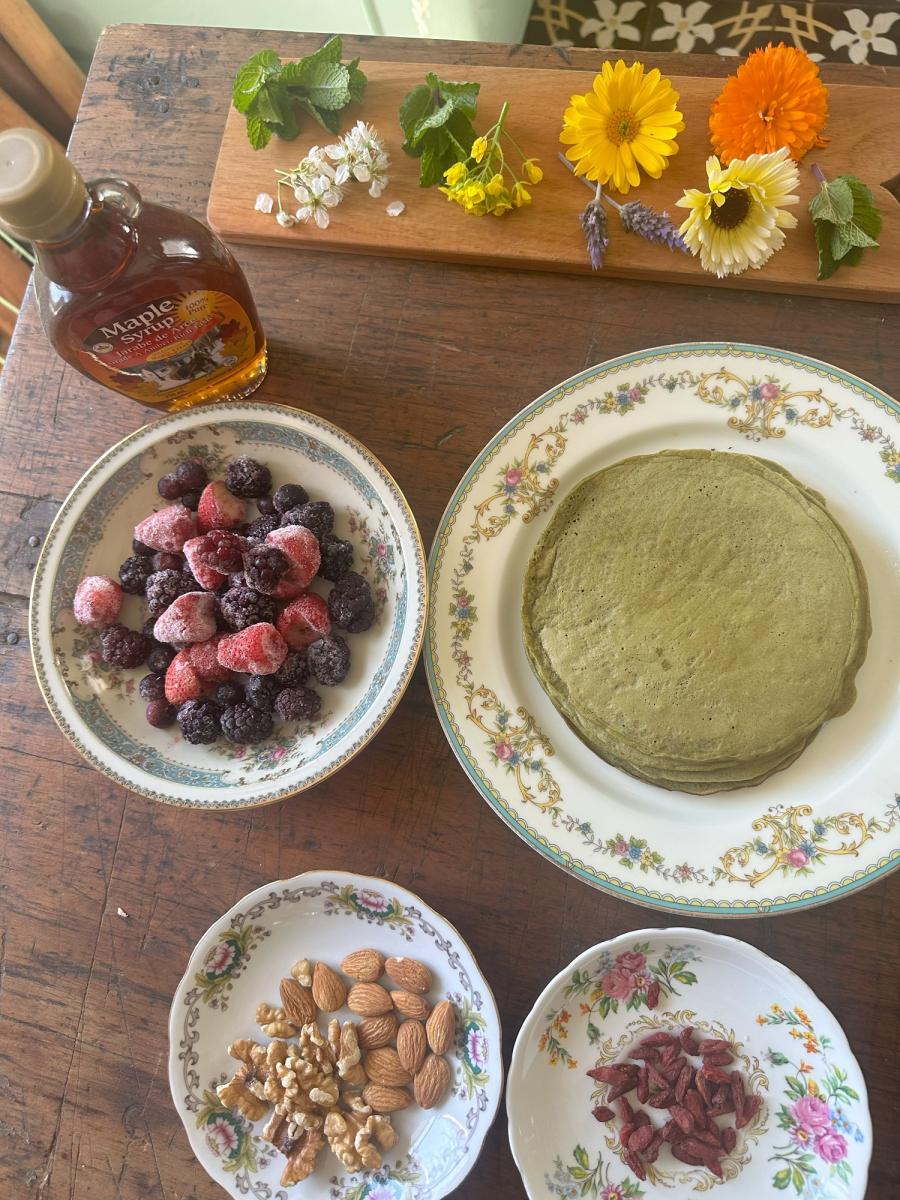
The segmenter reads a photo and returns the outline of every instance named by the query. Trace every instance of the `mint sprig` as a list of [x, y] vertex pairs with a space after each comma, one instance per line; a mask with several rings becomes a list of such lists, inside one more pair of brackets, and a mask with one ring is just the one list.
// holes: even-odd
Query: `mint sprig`
[[233, 84], [232, 99], [236, 109], [246, 117], [248, 141], [255, 150], [267, 145], [273, 134], [287, 140], [295, 138], [300, 130], [302, 114], [306, 114], [331, 133], [337, 133], [341, 124], [337, 113], [348, 104], [362, 99], [367, 83], [366, 75], [358, 68], [359, 58], [347, 64], [341, 63], [342, 39], [337, 35], [329, 39], [314, 53], [298, 61], [284, 65], [273, 50], [264, 50], [250, 59], [238, 71]]
[[420, 187], [429, 187], [442, 182], [444, 172], [456, 162], [467, 158], [477, 135], [471, 120], [475, 115], [480, 84], [442, 80], [433, 73], [428, 73], [424, 83], [411, 90], [402, 101], [398, 117], [405, 137], [402, 149], [409, 155], [420, 159]]
[[830, 278], [841, 265], [857, 265], [862, 257], [864, 250], [878, 247], [877, 237], [881, 230], [882, 218], [875, 205], [872, 191], [854, 175], [842, 175], [831, 181], [826, 179], [820, 168], [813, 166], [813, 171], [820, 183], [820, 191], [810, 200], [808, 208], [812, 218], [819, 259], [817, 279], [822, 280]]

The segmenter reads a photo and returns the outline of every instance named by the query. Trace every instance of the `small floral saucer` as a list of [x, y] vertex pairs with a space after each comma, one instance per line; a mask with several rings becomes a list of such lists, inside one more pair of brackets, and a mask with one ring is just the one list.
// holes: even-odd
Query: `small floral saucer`
[[[439, 1200], [459, 1185], [473, 1167], [504, 1090], [500, 1021], [493, 995], [470, 950], [457, 931], [414, 894], [386, 880], [333, 871], [316, 871], [264, 886], [243, 898], [205, 933], [196, 946], [171, 1004], [169, 1078], [173, 1100], [197, 1159], [211, 1177], [233, 1196], [262, 1200], [304, 1200]], [[263, 1040], [253, 1016], [260, 1001], [278, 1004], [279, 983], [300, 956], [337, 968], [347, 953], [370, 946], [386, 955], [417, 957], [431, 970], [434, 982], [430, 999], [448, 998], [456, 1009], [457, 1040], [448, 1055], [453, 1071], [451, 1090], [437, 1108], [428, 1112], [412, 1107], [391, 1117], [400, 1139], [380, 1170], [370, 1173], [348, 1173], [326, 1147], [312, 1176], [288, 1191], [279, 1184], [284, 1160], [260, 1135], [265, 1121], [254, 1124], [223, 1106], [215, 1091], [236, 1069], [225, 1048], [233, 1040], [248, 1037]], [[346, 1009], [336, 1016], [355, 1019]]]
[[[364, 446], [334, 425], [309, 413], [275, 404], [231, 403], [168, 416], [135, 432], [103, 455], [72, 489], [48, 533], [33, 583], [29, 626], [35, 670], [46, 703], [63, 732], [86, 759], [114, 781], [154, 799], [196, 808], [239, 808], [271, 802], [308, 788], [334, 772], [366, 745], [397, 706], [415, 667], [425, 627], [425, 557], [414, 516], [393, 478]], [[377, 618], [373, 629], [352, 639], [352, 665], [347, 681], [323, 695], [323, 717], [309, 727], [282, 725], [268, 740], [253, 746], [236, 746], [221, 738], [212, 746], [193, 746], [182, 740], [176, 727], [159, 730], [147, 725], [137, 687], [142, 672], [112, 668], [100, 659], [98, 632], [76, 625], [71, 608], [76, 584], [87, 574], [112, 575], [130, 553], [134, 524], [161, 504], [155, 481], [186, 458], [200, 458], [214, 477], [222, 477], [228, 458], [246, 453], [268, 464], [276, 483], [301, 482], [315, 499], [329, 500], [335, 511], [335, 532], [355, 544], [355, 569], [367, 577], [375, 594]], [[137, 629], [146, 615], [136, 597], [125, 597], [122, 620]]]
[[[730, 1200], [753, 1200], [781, 1192], [805, 1200], [864, 1200], [872, 1133], [863, 1075], [836, 1020], [798, 976], [751, 946], [731, 938], [687, 928], [639, 930], [587, 949], [548, 984], [521, 1028], [513, 1052], [507, 1091], [510, 1145], [530, 1200], [589, 1198], [593, 1200], [640, 1200], [663, 1196], [676, 1200], [722, 1187]], [[735, 1150], [721, 1161], [724, 1179], [676, 1160], [665, 1145], [642, 1183], [625, 1165], [614, 1124], [599, 1124], [590, 1113], [599, 1089], [585, 1071], [626, 1057], [635, 1042], [657, 1030], [675, 1030], [691, 1025], [702, 1036], [728, 1039], [748, 1090], [763, 1099], [759, 1112], [739, 1134]]]

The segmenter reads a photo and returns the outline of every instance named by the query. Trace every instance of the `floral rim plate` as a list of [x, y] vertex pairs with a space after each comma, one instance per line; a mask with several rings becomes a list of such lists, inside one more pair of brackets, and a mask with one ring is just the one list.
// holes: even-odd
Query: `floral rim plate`
[[[689, 928], [635, 930], [586, 950], [548, 984], [521, 1028], [514, 1047], [507, 1088], [510, 1146], [531, 1200], [584, 1197], [613, 1200], [692, 1196], [722, 1186], [730, 1200], [752, 1200], [781, 1192], [808, 1200], [864, 1200], [872, 1134], [863, 1075], [835, 1018], [797, 975], [756, 949], [736, 939]], [[739, 1134], [735, 1150], [722, 1161], [724, 1180], [717, 1180], [706, 1168], [684, 1166], [664, 1148], [642, 1183], [625, 1166], [615, 1124], [599, 1125], [590, 1112], [607, 1090], [586, 1076], [586, 1070], [624, 1058], [635, 1042], [657, 1030], [674, 1030], [692, 1025], [699, 1034], [730, 1040], [747, 1090], [762, 1097], [761, 1110]], [[648, 1007], [648, 991], [655, 983], [660, 997], [654, 1008]]]
[[[194, 808], [237, 808], [268, 803], [304, 790], [333, 773], [367, 744], [396, 707], [413, 673], [424, 632], [426, 588], [424, 554], [415, 519], [399, 488], [380, 462], [360, 443], [332, 423], [300, 410], [266, 403], [231, 403], [168, 416], [140, 429], [106, 452], [74, 486], [50, 528], [34, 577], [30, 611], [30, 635], [35, 670], [46, 703], [62, 731], [89, 762], [114, 781], [151, 798]], [[201, 458], [213, 474], [223, 475], [225, 462], [235, 454], [250, 454], [269, 464], [276, 483], [302, 481], [314, 498], [328, 500], [335, 509], [335, 531], [355, 544], [355, 568], [370, 579], [379, 615], [371, 631], [351, 638], [352, 669], [343, 685], [323, 691], [323, 716], [312, 725], [280, 725], [268, 740], [253, 746], [236, 746], [221, 738], [212, 746], [192, 746], [181, 739], [176, 727], [158, 730], [147, 725], [136, 686], [143, 672], [111, 668], [99, 658], [99, 633], [76, 625], [71, 609], [75, 588], [85, 574], [116, 575], [119, 563], [130, 554], [133, 525], [160, 504], [155, 480], [187, 457]], [[145, 614], [137, 597], [126, 597], [122, 620], [138, 629]]]
[[[441, 521], [430, 556], [426, 662], [433, 698], [447, 738], [471, 780], [496, 813], [534, 849], [579, 879], [639, 903], [671, 911], [729, 917], [782, 912], [836, 899], [882, 877], [900, 864], [900, 698], [896, 614], [900, 609], [900, 405], [887, 395], [835, 367], [783, 351], [729, 343], [692, 343], [639, 351], [591, 368], [550, 390], [512, 419], [484, 449], [462, 479]], [[541, 689], [526, 660], [519, 618], [523, 570], [556, 505], [582, 477], [624, 458], [668, 447], [729, 450], [769, 457], [821, 492], [855, 544], [867, 572], [874, 629], [865, 663], [857, 678], [858, 699], [849, 713], [829, 723], [794, 764], [755, 787], [706, 798], [663, 791], [620, 772], [599, 758], [578, 739]]]
[[[438, 1200], [456, 1187], [472, 1168], [499, 1106], [503, 1085], [500, 1018], [490, 989], [466, 943], [452, 926], [414, 894], [386, 880], [333, 871], [313, 871], [259, 888], [242, 899], [207, 931], [196, 945], [172, 1003], [169, 1026], [169, 1078], [172, 1097], [198, 1161], [213, 1179], [234, 1196], [270, 1200], [310, 1196], [341, 1200]], [[236, 1068], [225, 1047], [240, 1037], [261, 1037], [253, 1017], [260, 1000], [277, 1003], [279, 982], [298, 958], [320, 959], [336, 968], [348, 953], [370, 945], [386, 954], [417, 957], [431, 969], [434, 981], [431, 998], [448, 998], [457, 1010], [457, 1040], [448, 1055], [453, 1069], [452, 1089], [438, 1108], [426, 1112], [412, 1107], [391, 1118], [400, 1138], [376, 1173], [348, 1173], [326, 1147], [311, 1178], [287, 1191], [279, 1183], [284, 1160], [260, 1135], [265, 1122], [252, 1123], [223, 1106], [214, 1091]], [[340, 1019], [359, 1019], [344, 1010]]]

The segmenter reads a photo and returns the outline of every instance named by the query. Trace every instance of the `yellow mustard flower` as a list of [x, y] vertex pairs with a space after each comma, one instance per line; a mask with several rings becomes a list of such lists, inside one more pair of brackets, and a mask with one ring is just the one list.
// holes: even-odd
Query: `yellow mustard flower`
[[530, 183], [535, 184], [539, 183], [543, 178], [543, 172], [536, 159], [526, 159], [523, 163], [523, 169], [527, 178]]
[[452, 186], [462, 181], [467, 175], [467, 169], [464, 162], [459, 161], [455, 163], [443, 173], [448, 184]]
[[485, 190], [488, 195], [497, 196], [504, 190], [504, 179], [503, 175], [499, 173], [495, 173], [485, 186]]
[[521, 181], [515, 184], [513, 190], [513, 201], [516, 207], [523, 207], [531, 204], [532, 200], [531, 194]]
[[481, 163], [488, 149], [488, 143], [486, 137], [477, 137], [471, 146], [470, 156], [477, 163]]
[[528, 159], [505, 127], [509, 106], [507, 101], [502, 107], [497, 122], [482, 136], [475, 139], [468, 157], [451, 165], [443, 174], [446, 184], [438, 188], [450, 201], [459, 205], [470, 215], [486, 215], [501, 216], [515, 208], [530, 204], [532, 198], [524, 180], [520, 180], [506, 158], [502, 143], [503, 138], [511, 145], [522, 160], [522, 173], [532, 186], [544, 178], [535, 158]]

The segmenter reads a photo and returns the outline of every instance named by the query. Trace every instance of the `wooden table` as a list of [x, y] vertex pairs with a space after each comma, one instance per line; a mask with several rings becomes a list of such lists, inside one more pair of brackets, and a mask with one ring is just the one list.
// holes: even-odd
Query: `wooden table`
[[[267, 881], [325, 865], [385, 876], [414, 889], [465, 933], [493, 986], [504, 1020], [507, 1055], [521, 1021], [545, 981], [586, 945], [663, 918], [592, 890], [535, 855], [491, 814], [456, 764], [435, 717], [421, 665], [398, 711], [370, 747], [316, 791], [271, 807], [227, 814], [174, 810], [129, 794], [82, 763], [44, 709], [31, 669], [26, 633], [27, 598], [39, 540], [68, 489], [97, 455], [148, 418], [147, 411], [82, 379], [50, 350], [29, 297], [2, 378], [0, 501], [0, 745], [3, 753], [0, 980], [0, 1194], [13, 1200], [217, 1200], [223, 1194], [194, 1161], [168, 1095], [166, 1023], [171, 995], [198, 935], [243, 894]], [[895, 392], [900, 369], [897, 311], [874, 305], [420, 263], [239, 248], [271, 341], [271, 370], [262, 395], [324, 414], [363, 439], [394, 473], [418, 516], [427, 545], [453, 486], [482, 445], [520, 407], [561, 378], [624, 351], [691, 338], [745, 340], [818, 355]], [[154, 198], [202, 216], [234, 71], [264, 45], [299, 57], [319, 41], [301, 35], [118, 25], [101, 37], [74, 136], [72, 158], [87, 175], [123, 174]], [[770, 920], [698, 924], [745, 938], [800, 973], [840, 1019], [866, 1075], [876, 1133], [870, 1200], [896, 1198], [900, 1171], [898, 1080], [899, 876], [831, 906]], [[597, 53], [348, 38], [349, 53], [455, 63], [597, 64]], [[480, 1200], [522, 1196], [501, 1114], [461, 1195]], [[825, 77], [862, 78], [865, 68], [827, 68]], [[723, 74], [730, 64], [709, 56], [698, 68]]]

